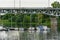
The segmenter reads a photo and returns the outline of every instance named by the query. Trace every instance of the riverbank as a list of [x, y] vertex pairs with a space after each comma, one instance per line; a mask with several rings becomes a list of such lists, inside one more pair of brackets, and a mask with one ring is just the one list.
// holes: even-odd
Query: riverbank
[[[35, 28], [39, 26], [37, 25], [43, 25], [49, 27], [47, 28], [51, 28], [51, 25], [50, 16], [41, 14], [31, 14], [33, 15], [29, 14], [15, 14], [17, 15], [14, 14], [8, 13], [4, 15], [1, 15], [0, 21], [0, 25], [4, 25], [2, 26], [6, 28], [12, 28], [10, 27], [14, 28], [18, 28], [22, 27], [26, 30], [30, 27], [34, 27]], [[60, 18], [59, 16], [58, 20], [58, 24], [57, 27], [58, 25], [57, 30], [60, 31], [60, 26], [59, 28], [60, 24], [59, 26], [60, 22], [59, 19], [60, 21], [59, 17]]]

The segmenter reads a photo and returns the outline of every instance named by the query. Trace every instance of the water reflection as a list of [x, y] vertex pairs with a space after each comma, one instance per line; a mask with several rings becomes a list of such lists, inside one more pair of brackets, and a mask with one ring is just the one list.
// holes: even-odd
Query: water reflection
[[32, 31], [34, 32], [24, 31], [0, 31], [0, 40], [60, 40], [59, 37], [60, 39], [60, 34], [58, 37], [58, 33], [56, 36], [56, 34], [51, 32], [49, 33], [40, 32]]

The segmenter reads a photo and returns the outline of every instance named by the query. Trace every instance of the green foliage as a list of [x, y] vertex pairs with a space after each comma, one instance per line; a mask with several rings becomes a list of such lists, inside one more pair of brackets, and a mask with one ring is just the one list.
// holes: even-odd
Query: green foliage
[[[7, 27], [22, 27], [26, 28], [31, 27], [37, 27], [37, 26], [42, 24], [43, 25], [50, 26], [50, 21], [49, 16], [38, 13], [36, 14], [6, 14], [2, 16], [2, 19], [0, 23], [4, 22], [3, 23], [3, 25]], [[3, 20], [5, 21], [2, 21]]]
[[50, 5], [54, 8], [60, 8], [60, 3], [56, 1]]

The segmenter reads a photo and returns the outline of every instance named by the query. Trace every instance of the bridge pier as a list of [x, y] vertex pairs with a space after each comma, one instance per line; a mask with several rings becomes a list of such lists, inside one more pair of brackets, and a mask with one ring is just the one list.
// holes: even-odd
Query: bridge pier
[[54, 37], [54, 39], [58, 40], [58, 36], [57, 27], [57, 17], [53, 17], [49, 18], [51, 19], [51, 35], [53, 39]]
[[57, 32], [57, 19], [58, 18], [54, 17], [49, 18], [51, 19], [51, 31], [55, 33]]

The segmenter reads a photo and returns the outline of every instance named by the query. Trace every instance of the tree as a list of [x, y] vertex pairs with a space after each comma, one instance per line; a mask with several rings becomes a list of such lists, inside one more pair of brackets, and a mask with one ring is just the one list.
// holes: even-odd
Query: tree
[[54, 8], [60, 8], [60, 3], [56, 1], [54, 2], [50, 5]]

